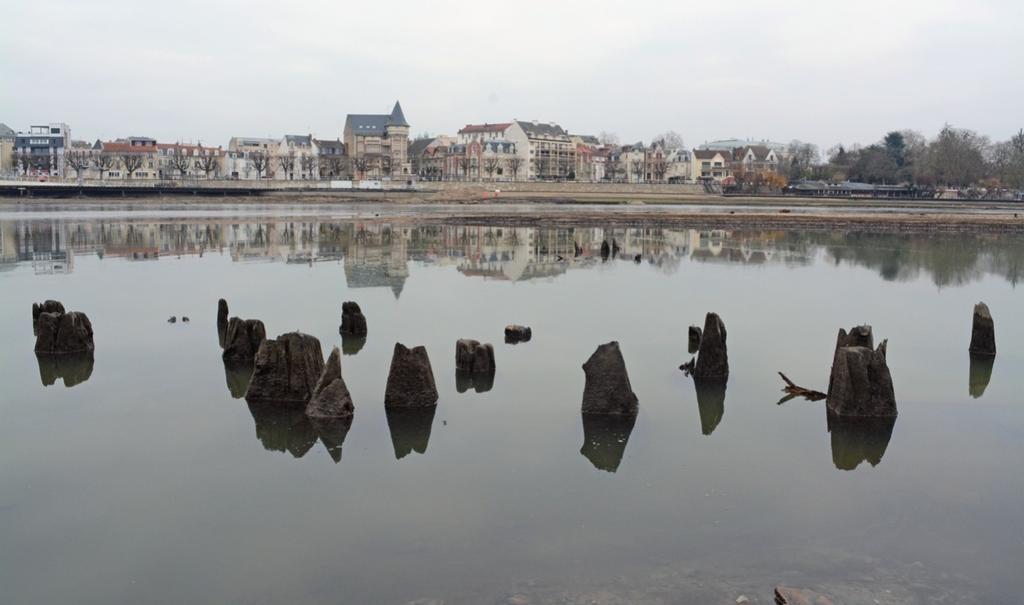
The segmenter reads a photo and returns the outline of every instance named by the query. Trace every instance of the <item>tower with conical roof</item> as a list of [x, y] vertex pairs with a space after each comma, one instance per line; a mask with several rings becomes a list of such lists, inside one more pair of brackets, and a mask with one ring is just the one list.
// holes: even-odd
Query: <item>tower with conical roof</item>
[[349, 114], [346, 119], [343, 135], [347, 153], [352, 160], [359, 160], [354, 163], [362, 168], [353, 171], [356, 179], [385, 177], [402, 178], [412, 174], [408, 158], [408, 150], [410, 126], [401, 107], [400, 102], [396, 101], [390, 114]]

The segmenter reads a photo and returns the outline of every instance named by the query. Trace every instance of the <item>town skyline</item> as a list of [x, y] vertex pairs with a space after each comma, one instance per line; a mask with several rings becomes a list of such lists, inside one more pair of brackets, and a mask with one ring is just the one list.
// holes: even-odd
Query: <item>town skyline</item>
[[[514, 14], [502, 7], [422, 6], [404, 3], [365, 7], [357, 17], [342, 7], [304, 5], [288, 10], [248, 10], [242, 4], [188, 5], [180, 12], [203, 17], [152, 19], [145, 8], [114, 0], [102, 10], [69, 2], [14, 5], [7, 10], [12, 22], [45, 23], [50, 36], [35, 36], [32, 28], [16, 28], [0, 42], [6, 85], [0, 93], [0, 121], [13, 125], [56, 119], [75, 125], [76, 137], [90, 140], [142, 135], [164, 140], [222, 144], [232, 137], [298, 133], [333, 139], [340, 135], [345, 114], [352, 110], [387, 111], [397, 97], [404, 100], [415, 135], [454, 132], [466, 124], [514, 120], [556, 122], [575, 133], [613, 132], [624, 142], [651, 139], [665, 130], [680, 131], [689, 147], [720, 138], [802, 140], [819, 146], [872, 144], [879, 133], [910, 128], [932, 137], [947, 123], [976, 130], [996, 141], [1008, 138], [1020, 127], [1015, 103], [1024, 91], [1024, 82], [1006, 77], [1002, 65], [1019, 63], [1024, 56], [1011, 31], [1024, 9], [1013, 2], [880, 3], [837, 8], [799, 1], [737, 7], [664, 6], [643, 2], [609, 20], [591, 3], [567, 2], [551, 8], [534, 2], [519, 3]], [[768, 14], [777, 25], [770, 29], [761, 25]], [[551, 39], [551, 48], [527, 42]], [[358, 22], [373, 22], [379, 27], [361, 29]]]

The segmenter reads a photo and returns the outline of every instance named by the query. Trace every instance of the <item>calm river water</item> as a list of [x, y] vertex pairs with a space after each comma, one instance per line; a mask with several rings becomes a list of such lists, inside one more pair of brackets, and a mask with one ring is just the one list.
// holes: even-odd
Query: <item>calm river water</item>
[[[342, 209], [332, 218], [226, 206], [213, 213], [171, 208], [141, 213], [3, 212], [0, 218], [0, 603], [214, 603], [449, 603], [732, 603], [739, 595], [766, 604], [776, 583], [811, 587], [848, 602], [1022, 603], [1024, 552], [1024, 314], [1024, 237], [978, 235], [945, 236], [622, 228], [583, 223], [570, 230], [422, 223], [406, 208], [398, 218]], [[344, 343], [343, 372], [357, 409], [349, 433], [322, 435], [301, 418], [251, 410], [244, 400], [245, 372], [225, 371], [216, 334], [216, 303], [223, 296], [236, 316], [262, 319], [271, 336], [298, 329], [320, 338], [325, 353]], [[780, 369], [802, 386], [825, 389], [837, 329], [871, 323], [877, 340], [886, 338], [900, 414], [893, 426], [827, 428], [824, 404], [793, 400], [780, 404]], [[618, 339], [641, 407], [634, 425], [585, 424], [581, 418], [582, 364], [598, 344]], [[382, 402], [394, 342], [427, 346], [441, 398], [433, 417], [388, 420]], [[94, 359], [39, 361], [34, 354], [30, 303], [51, 297], [88, 314], [97, 333]], [[709, 311], [719, 312], [728, 329], [731, 375], [725, 392], [699, 392], [677, 366], [690, 359], [685, 332]], [[498, 370], [491, 388], [456, 382], [453, 345], [460, 336], [494, 343]], [[999, 351], [993, 365], [972, 364], [967, 352], [973, 304], [983, 299], [993, 311]], [[370, 323], [367, 341], [342, 343], [338, 330], [344, 300], [358, 301]], [[510, 322], [533, 327], [532, 342], [506, 346], [501, 331]], [[619, 257], [602, 262], [599, 245], [606, 239], [621, 246]]]

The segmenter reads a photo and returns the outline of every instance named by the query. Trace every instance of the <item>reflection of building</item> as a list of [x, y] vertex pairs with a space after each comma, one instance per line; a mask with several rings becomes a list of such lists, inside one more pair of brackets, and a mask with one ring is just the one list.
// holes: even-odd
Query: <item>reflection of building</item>
[[70, 272], [76, 259], [91, 255], [108, 259], [147, 260], [212, 252], [226, 253], [234, 262], [288, 262], [300, 267], [320, 262], [341, 262], [350, 287], [387, 287], [400, 296], [410, 272], [410, 261], [422, 265], [450, 266], [466, 277], [514, 281], [553, 278], [570, 271], [602, 265], [601, 246], [606, 240], [614, 251], [607, 262], [639, 262], [666, 273], [672, 273], [687, 259], [694, 262], [752, 266], [772, 264], [806, 265], [823, 256], [833, 263], [848, 263], [877, 270], [884, 279], [909, 279], [925, 271], [938, 285], [967, 283], [990, 273], [1016, 283], [1020, 278], [1024, 244], [1013, 238], [966, 235], [941, 240], [905, 234], [843, 234], [784, 231], [731, 231], [632, 227], [610, 228], [587, 226], [554, 228], [466, 225], [422, 225], [374, 219], [343, 222], [298, 221], [260, 217], [243, 220], [224, 218], [199, 222], [66, 219], [0, 221], [0, 270], [28, 263], [39, 273]]

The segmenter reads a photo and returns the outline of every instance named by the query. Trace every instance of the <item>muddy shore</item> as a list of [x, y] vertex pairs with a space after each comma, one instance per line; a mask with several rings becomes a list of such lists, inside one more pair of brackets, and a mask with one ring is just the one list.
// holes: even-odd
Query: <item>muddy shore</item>
[[0, 199], [0, 212], [14, 214], [30, 212], [167, 210], [170, 216], [176, 210], [229, 209], [237, 205], [275, 210], [275, 216], [314, 216], [326, 219], [341, 217], [397, 222], [434, 223], [509, 226], [570, 227], [585, 225], [707, 229], [775, 229], [931, 233], [1024, 233], [1024, 204], [1011, 202], [909, 200], [905, 201], [703, 197], [671, 204], [638, 202], [628, 203], [589, 203], [583, 199], [537, 201], [504, 199], [473, 203], [431, 202], [409, 199], [398, 202], [377, 195], [357, 198], [306, 194], [290, 194], [258, 197], [234, 196], [213, 199], [205, 198], [159, 197], [140, 199], [100, 199], [50, 200]]

